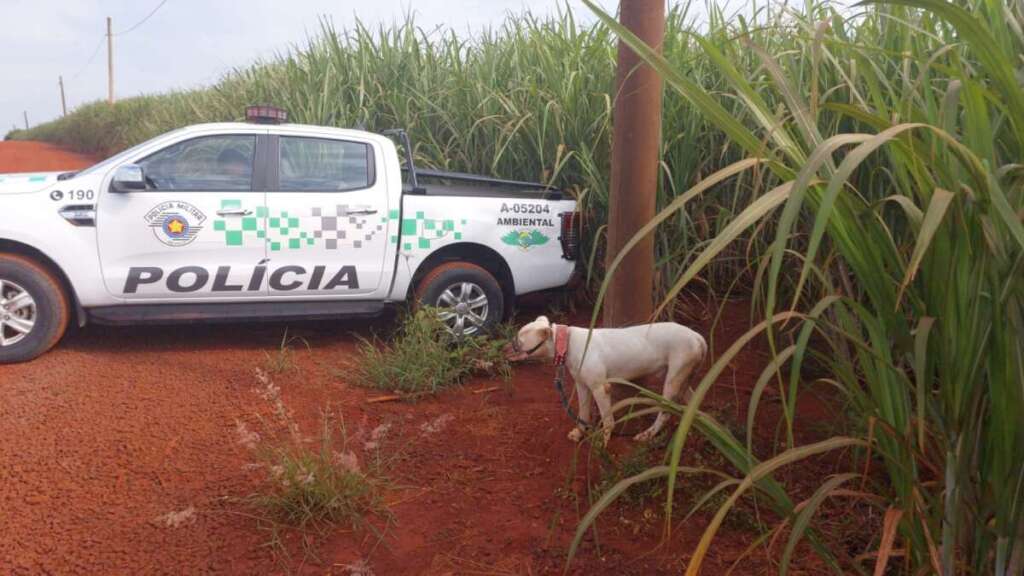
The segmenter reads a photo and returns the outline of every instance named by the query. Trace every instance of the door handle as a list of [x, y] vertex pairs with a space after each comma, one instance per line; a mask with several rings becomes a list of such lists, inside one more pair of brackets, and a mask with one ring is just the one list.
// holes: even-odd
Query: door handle
[[222, 210], [219, 210], [215, 213], [219, 216], [248, 216], [252, 214], [252, 210], [246, 209], [226, 209]]
[[365, 209], [361, 210], [350, 210], [345, 213], [348, 215], [371, 215], [375, 214], [379, 211], [375, 209]]

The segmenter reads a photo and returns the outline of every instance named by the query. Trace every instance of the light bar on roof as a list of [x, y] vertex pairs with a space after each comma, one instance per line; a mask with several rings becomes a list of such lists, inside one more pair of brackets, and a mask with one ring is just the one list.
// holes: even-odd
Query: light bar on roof
[[287, 112], [280, 108], [267, 105], [257, 105], [246, 107], [246, 119], [248, 122], [262, 124], [279, 124], [287, 121]]

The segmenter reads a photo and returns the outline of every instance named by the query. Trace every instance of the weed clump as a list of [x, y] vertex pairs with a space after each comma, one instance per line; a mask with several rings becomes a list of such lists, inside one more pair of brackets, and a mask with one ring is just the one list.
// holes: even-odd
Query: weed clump
[[288, 329], [285, 329], [280, 343], [277, 349], [272, 352], [268, 352], [264, 351], [264, 359], [261, 364], [262, 368], [269, 374], [278, 375], [286, 372], [298, 370], [298, 365], [295, 360], [293, 345], [297, 342], [303, 344], [308, 351], [312, 349], [309, 344], [304, 338], [297, 336], [289, 336]]
[[372, 474], [362, 468], [355, 453], [338, 443], [338, 432], [332, 429], [330, 419], [325, 417], [322, 424], [318, 445], [312, 448], [299, 444], [264, 446], [261, 454], [268, 467], [271, 486], [265, 493], [254, 496], [254, 502], [273, 522], [301, 528], [330, 524], [348, 523], [354, 528], [362, 527], [364, 516], [380, 509], [380, 499], [377, 485]]
[[410, 397], [427, 395], [462, 384], [470, 376], [476, 374], [501, 374], [506, 380], [510, 375], [510, 367], [502, 351], [503, 341], [480, 336], [458, 338], [451, 334], [433, 309], [423, 308], [405, 317], [391, 342], [387, 343], [378, 338], [360, 338], [359, 359], [356, 365], [357, 383], [370, 388], [392, 391]]
[[336, 422], [329, 411], [323, 412], [318, 437], [309, 439], [302, 435], [290, 409], [285, 405], [279, 388], [267, 372], [258, 368], [255, 373], [259, 385], [255, 391], [270, 405], [273, 419], [265, 424], [267, 428], [265, 436], [250, 430], [244, 422], [235, 422], [240, 443], [252, 450], [259, 462], [259, 467], [267, 470], [267, 482], [260, 492], [250, 495], [248, 501], [258, 512], [258, 520], [276, 534], [279, 527], [311, 528], [317, 531], [329, 526], [344, 523], [356, 528], [366, 525], [364, 516], [381, 511], [380, 493], [383, 482], [379, 469], [380, 451], [376, 446], [377, 457], [361, 464], [358, 454], [350, 449], [344, 426]]
[[[667, 434], [661, 434], [656, 441], [636, 445], [623, 458], [616, 460], [598, 441], [590, 444], [600, 463], [600, 474], [591, 496], [595, 500], [608, 492], [621, 482], [638, 475], [660, 462], [662, 452], [667, 443]], [[648, 481], [631, 485], [620, 497], [627, 505], [641, 507], [659, 499], [664, 493], [664, 483]]]

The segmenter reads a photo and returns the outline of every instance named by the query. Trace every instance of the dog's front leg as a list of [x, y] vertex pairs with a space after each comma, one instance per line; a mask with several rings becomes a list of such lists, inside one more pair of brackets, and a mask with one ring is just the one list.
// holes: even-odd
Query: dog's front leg
[[602, 426], [602, 430], [604, 445], [607, 445], [610, 439], [614, 425], [614, 417], [612, 410], [611, 383], [605, 381], [592, 388], [592, 392], [601, 416]]
[[568, 434], [568, 438], [574, 442], [579, 442], [583, 437], [585, 433], [584, 426], [589, 426], [591, 419], [591, 406], [593, 402], [593, 397], [589, 388], [578, 379], [574, 378], [577, 395], [578, 409], [578, 419], [580, 420]]

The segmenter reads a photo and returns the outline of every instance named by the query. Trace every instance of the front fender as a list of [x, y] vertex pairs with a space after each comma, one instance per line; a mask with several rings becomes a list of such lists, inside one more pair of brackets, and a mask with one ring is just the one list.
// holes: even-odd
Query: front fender
[[36, 193], [12, 195], [0, 198], [0, 242], [6, 243], [8, 249], [29, 253], [46, 260], [63, 275], [79, 306], [86, 307], [114, 303], [104, 287], [96, 242], [96, 230], [94, 226], [75, 225], [60, 215], [60, 210], [68, 205], [85, 203], [73, 203], [66, 200], [54, 200], [47, 189]]

